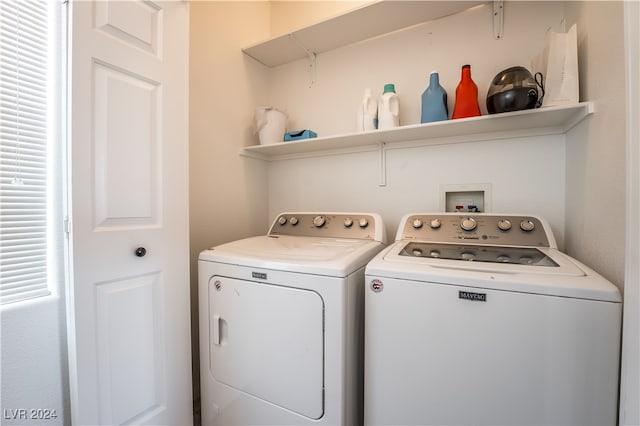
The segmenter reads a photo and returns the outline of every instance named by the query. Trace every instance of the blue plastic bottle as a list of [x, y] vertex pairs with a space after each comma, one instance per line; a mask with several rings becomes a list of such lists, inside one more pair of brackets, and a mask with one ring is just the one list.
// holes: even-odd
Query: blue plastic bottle
[[446, 120], [448, 119], [447, 94], [443, 87], [439, 83], [439, 75], [436, 71], [430, 73], [430, 80], [429, 85], [422, 95], [422, 102], [421, 123], [425, 123]]

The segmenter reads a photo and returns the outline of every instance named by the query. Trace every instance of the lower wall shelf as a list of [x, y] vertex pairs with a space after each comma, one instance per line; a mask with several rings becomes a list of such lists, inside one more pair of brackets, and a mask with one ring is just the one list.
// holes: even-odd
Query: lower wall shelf
[[405, 146], [407, 142], [412, 146], [447, 144], [519, 137], [564, 134], [595, 111], [594, 102], [583, 102], [574, 105], [551, 107], [437, 122], [403, 126], [392, 129], [321, 137], [292, 142], [285, 142], [267, 145], [255, 145], [244, 148], [241, 155], [269, 161], [379, 149], [383, 146], [387, 149]]

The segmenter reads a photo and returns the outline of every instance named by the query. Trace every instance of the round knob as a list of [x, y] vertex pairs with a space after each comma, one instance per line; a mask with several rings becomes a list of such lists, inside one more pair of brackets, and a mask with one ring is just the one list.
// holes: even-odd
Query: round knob
[[503, 220], [499, 220], [497, 224], [498, 228], [503, 231], [507, 231], [511, 229], [512, 225], [510, 221], [506, 219], [501, 219]]
[[521, 256], [519, 260], [521, 264], [529, 265], [533, 263], [533, 258], [532, 258], [529, 256]]
[[441, 255], [440, 251], [435, 249], [433, 250], [431, 250], [429, 254], [430, 254], [430, 257], [435, 258], [439, 258]]
[[437, 229], [441, 227], [441, 223], [440, 219], [436, 218], [430, 221], [430, 227], [433, 229]]
[[470, 261], [474, 261], [476, 258], [475, 254], [470, 252], [463, 252], [461, 255], [461, 259], [463, 260]]
[[287, 222], [287, 221], [286, 217], [282, 216], [278, 218], [278, 224], [282, 226], [286, 224]]
[[360, 218], [359, 221], [359, 227], [362, 228], [366, 228], [368, 225], [368, 220], [365, 218]]
[[499, 262], [504, 263], [508, 263], [510, 261], [510, 257], [507, 255], [500, 255], [495, 259]]
[[345, 218], [343, 222], [344, 226], [344, 227], [349, 228], [354, 224], [353, 219], [349, 217], [350, 218]]
[[325, 217], [321, 216], [316, 216], [313, 220], [313, 225], [318, 228], [323, 227], [326, 222], [326, 221]]
[[294, 226], [298, 224], [299, 222], [299, 221], [296, 217], [292, 217], [289, 219], [289, 223]]
[[460, 225], [463, 230], [469, 231], [473, 231], [477, 227], [477, 223], [475, 219], [470, 217], [468, 217], [462, 220]]
[[422, 220], [418, 218], [417, 218], [413, 220], [412, 225], [414, 229], [418, 229], [422, 228], [423, 224]]
[[143, 257], [146, 255], [147, 251], [144, 247], [138, 247], [135, 251], [135, 255], [138, 257]]
[[533, 231], [535, 227], [535, 224], [530, 220], [524, 220], [520, 222], [520, 227], [523, 231], [528, 232]]

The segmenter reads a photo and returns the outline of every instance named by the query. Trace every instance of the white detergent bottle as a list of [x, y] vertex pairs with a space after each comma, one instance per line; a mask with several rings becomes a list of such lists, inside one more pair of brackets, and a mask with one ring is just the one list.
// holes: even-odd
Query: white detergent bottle
[[397, 127], [399, 126], [399, 97], [395, 92], [395, 88], [394, 84], [385, 84], [383, 94], [379, 99], [378, 104], [378, 129], [387, 129]]
[[357, 132], [363, 132], [370, 131], [376, 129], [377, 111], [377, 103], [372, 96], [371, 89], [366, 88], [364, 92], [363, 98], [357, 114]]

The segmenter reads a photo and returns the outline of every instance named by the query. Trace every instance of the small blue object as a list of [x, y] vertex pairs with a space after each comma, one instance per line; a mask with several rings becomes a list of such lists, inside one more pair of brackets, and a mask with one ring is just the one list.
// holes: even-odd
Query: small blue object
[[297, 131], [293, 131], [285, 133], [284, 137], [284, 141], [286, 142], [288, 141], [292, 141], [304, 139], [314, 138], [318, 137], [316, 133], [310, 130], [299, 130]]

